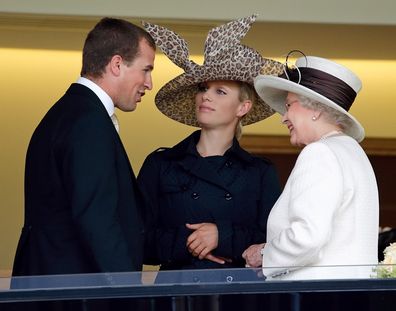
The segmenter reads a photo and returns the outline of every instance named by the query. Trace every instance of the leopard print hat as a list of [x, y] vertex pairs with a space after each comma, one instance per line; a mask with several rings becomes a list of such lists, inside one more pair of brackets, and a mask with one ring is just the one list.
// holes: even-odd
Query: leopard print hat
[[[177, 34], [167, 28], [146, 22], [142, 22], [145, 29], [153, 38], [158, 46], [171, 61], [184, 70], [184, 73], [165, 84], [156, 94], [155, 103], [158, 109], [169, 118], [187, 125], [199, 127], [195, 113], [195, 98], [199, 84], [206, 81], [229, 80], [246, 82], [253, 86], [254, 78], [260, 74], [273, 75], [278, 75], [283, 72], [283, 65], [276, 61], [264, 58], [255, 50], [239, 43], [241, 39], [245, 36], [257, 16], [254, 15], [236, 20], [212, 29], [208, 34], [205, 44], [203, 65], [199, 65], [189, 59], [189, 53], [186, 41]], [[275, 112], [257, 95], [257, 101], [253, 106], [251, 110], [242, 120], [243, 125], [253, 124], [270, 116]]]

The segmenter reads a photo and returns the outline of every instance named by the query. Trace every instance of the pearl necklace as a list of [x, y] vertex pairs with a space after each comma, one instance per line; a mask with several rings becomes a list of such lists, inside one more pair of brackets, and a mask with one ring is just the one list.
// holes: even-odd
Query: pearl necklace
[[329, 137], [337, 135], [343, 134], [343, 132], [339, 130], [335, 130], [331, 131], [321, 136], [319, 140], [323, 140]]

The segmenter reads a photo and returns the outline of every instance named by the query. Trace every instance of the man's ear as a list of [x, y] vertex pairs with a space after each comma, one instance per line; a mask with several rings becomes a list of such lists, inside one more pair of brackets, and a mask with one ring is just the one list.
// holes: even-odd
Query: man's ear
[[113, 75], [118, 76], [121, 74], [121, 65], [123, 64], [123, 60], [121, 56], [119, 55], [114, 55], [111, 59], [108, 65], [109, 70]]
[[239, 107], [237, 114], [238, 117], [242, 117], [248, 113], [252, 107], [252, 101], [250, 100], [245, 100]]

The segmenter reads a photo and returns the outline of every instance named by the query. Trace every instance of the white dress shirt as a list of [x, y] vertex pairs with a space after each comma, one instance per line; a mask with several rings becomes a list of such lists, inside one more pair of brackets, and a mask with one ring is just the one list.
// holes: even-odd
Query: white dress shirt
[[115, 109], [114, 104], [111, 98], [102, 88], [92, 81], [86, 78], [82, 77], [81, 77], [75, 82], [82, 85], [83, 85], [87, 87], [91, 90], [97, 95], [104, 106], [110, 117], [114, 114]]

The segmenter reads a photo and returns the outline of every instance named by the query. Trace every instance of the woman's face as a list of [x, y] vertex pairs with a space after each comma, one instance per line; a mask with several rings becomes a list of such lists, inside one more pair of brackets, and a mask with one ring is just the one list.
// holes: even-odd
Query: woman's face
[[297, 95], [293, 93], [288, 93], [285, 103], [286, 111], [282, 118], [282, 123], [286, 125], [289, 130], [290, 136], [290, 141], [292, 145], [299, 146], [303, 146], [308, 144], [316, 140], [312, 126], [314, 122], [312, 118], [315, 114], [315, 111], [309, 109], [302, 106]]
[[240, 92], [240, 87], [238, 83], [231, 81], [210, 81], [199, 84], [199, 90], [195, 97], [196, 111], [196, 116], [198, 121], [202, 128], [212, 128], [231, 127], [235, 129], [236, 125], [241, 117], [247, 113], [251, 107], [251, 101], [248, 100], [241, 102], [239, 98]]

